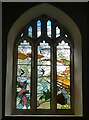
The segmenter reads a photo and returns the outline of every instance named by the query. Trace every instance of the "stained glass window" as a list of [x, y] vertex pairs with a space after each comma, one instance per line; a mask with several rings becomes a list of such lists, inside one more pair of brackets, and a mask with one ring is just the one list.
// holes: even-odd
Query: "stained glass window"
[[17, 69], [17, 83], [16, 88], [17, 86], [16, 94], [17, 92], [16, 97], [16, 109], [30, 109], [30, 100], [31, 102], [30, 97], [30, 91], [31, 75], [31, 47], [30, 43], [25, 40], [23, 42], [22, 41], [18, 47], [18, 54]]
[[38, 51], [37, 68], [38, 73], [37, 74], [37, 109], [50, 109], [50, 70], [51, 72], [50, 65], [50, 48], [49, 44], [44, 41], [38, 46], [38, 50], [36, 51]]
[[32, 37], [32, 26], [29, 26], [28, 29], [28, 36]]
[[41, 21], [39, 19], [37, 22], [37, 36], [38, 38], [41, 34]]
[[59, 37], [60, 35], [60, 30], [58, 26], [56, 28], [56, 37]]
[[47, 34], [50, 38], [51, 36], [51, 21], [49, 19], [47, 22]]
[[[68, 36], [70, 36], [68, 34], [64, 34], [65, 30], [61, 29], [62, 26], [57, 26], [57, 22], [55, 23], [54, 19], [50, 19], [50, 21], [48, 16], [44, 16], [44, 20], [41, 16], [39, 19], [35, 19], [33, 20], [33, 24], [29, 24], [29, 26], [30, 27], [26, 26], [26, 31], [23, 30], [20, 35], [20, 42], [18, 43], [17, 50], [18, 54], [16, 66], [16, 88], [15, 105], [15, 109], [19, 110], [25, 109], [31, 112], [28, 114], [33, 113], [37, 114], [39, 113], [35, 113], [39, 111], [43, 114], [45, 113], [42, 111], [51, 111], [50, 113], [54, 111], [56, 115], [55, 111], [59, 114], [60, 114], [60, 110], [67, 109], [65, 110], [70, 110], [72, 109], [71, 90], [71, 88], [70, 90], [72, 84], [73, 78], [71, 74], [73, 70], [73, 68], [71, 68], [71, 63], [73, 63], [72, 58], [73, 57], [71, 51], [71, 44], [70, 46], [71, 41]], [[51, 22], [53, 26], [55, 27], [51, 27]], [[27, 31], [28, 29], [28, 33], [26, 36]]]
[[63, 39], [62, 42], [58, 44], [57, 49], [57, 109], [70, 109], [70, 47]]

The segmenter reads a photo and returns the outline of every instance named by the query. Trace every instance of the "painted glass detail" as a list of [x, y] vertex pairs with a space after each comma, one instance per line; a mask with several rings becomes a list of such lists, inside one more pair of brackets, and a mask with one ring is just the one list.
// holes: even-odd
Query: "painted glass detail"
[[51, 21], [49, 19], [47, 22], [47, 34], [50, 38], [51, 36]]
[[28, 28], [28, 36], [32, 37], [32, 27], [30, 25]]
[[60, 30], [58, 26], [56, 28], [56, 38], [60, 36]]
[[16, 89], [17, 89], [16, 92], [16, 109], [30, 109], [30, 100], [31, 102], [30, 97], [30, 91], [31, 75], [31, 45], [25, 40], [19, 44], [18, 49], [18, 54], [17, 69], [17, 74]]
[[38, 48], [37, 52], [38, 51], [37, 67], [37, 72], [38, 70], [37, 75], [37, 109], [50, 109], [50, 73], [51, 69], [50, 64], [50, 48], [49, 44], [44, 41], [43, 42], [39, 44]]
[[39, 19], [37, 22], [37, 36], [38, 38], [41, 34], [41, 21]]
[[65, 41], [62, 40], [62, 42], [58, 44], [57, 49], [57, 109], [70, 109], [70, 47], [67, 42], [66, 44]]

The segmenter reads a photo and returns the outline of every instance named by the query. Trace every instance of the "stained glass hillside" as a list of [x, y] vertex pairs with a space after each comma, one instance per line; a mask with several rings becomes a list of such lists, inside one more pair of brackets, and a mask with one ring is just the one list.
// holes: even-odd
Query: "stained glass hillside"
[[51, 83], [50, 78], [50, 73], [51, 69], [50, 64], [50, 48], [49, 44], [44, 41], [40, 43], [38, 47], [38, 53], [37, 68], [37, 72], [38, 70], [37, 75], [37, 109], [50, 109], [50, 81]]
[[30, 104], [31, 100], [30, 97], [30, 92], [31, 76], [31, 47], [30, 43], [25, 40], [23, 42], [22, 41], [18, 47], [18, 55], [17, 70], [17, 86], [16, 84], [17, 89], [16, 94], [17, 92], [16, 97], [16, 109], [30, 109]]
[[57, 49], [57, 109], [70, 109], [70, 47], [63, 39], [62, 42], [58, 44]]

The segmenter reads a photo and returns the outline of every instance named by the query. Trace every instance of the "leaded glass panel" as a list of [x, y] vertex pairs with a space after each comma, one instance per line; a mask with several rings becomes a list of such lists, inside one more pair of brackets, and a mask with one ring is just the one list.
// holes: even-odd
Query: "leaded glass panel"
[[17, 82], [16, 89], [16, 109], [30, 109], [30, 101], [31, 103], [30, 94], [31, 90], [30, 89], [31, 85], [30, 87], [31, 83], [31, 45], [25, 40], [19, 44], [18, 49], [18, 53], [17, 68], [17, 79], [16, 84]]
[[63, 39], [62, 42], [58, 44], [57, 49], [57, 109], [70, 109], [70, 47]]
[[37, 72], [38, 70], [37, 75], [37, 109], [50, 109], [50, 73], [51, 69], [50, 64], [50, 48], [49, 44], [44, 41], [38, 46], [38, 54], [39, 58], [37, 60], [38, 64], [37, 65]]

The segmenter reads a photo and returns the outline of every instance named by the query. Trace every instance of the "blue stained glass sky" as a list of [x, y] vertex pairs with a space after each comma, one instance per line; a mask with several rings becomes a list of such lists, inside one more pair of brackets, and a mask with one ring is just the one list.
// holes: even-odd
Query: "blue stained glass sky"
[[30, 25], [28, 29], [30, 30], [28, 31], [32, 31], [32, 27]]
[[41, 27], [41, 21], [39, 19], [37, 22], [37, 27]]
[[48, 20], [47, 22], [47, 26], [51, 26], [51, 21]]

